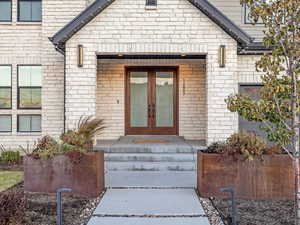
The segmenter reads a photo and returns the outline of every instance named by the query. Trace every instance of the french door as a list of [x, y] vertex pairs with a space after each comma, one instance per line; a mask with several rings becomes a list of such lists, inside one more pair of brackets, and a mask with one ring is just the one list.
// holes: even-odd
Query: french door
[[125, 124], [125, 133], [128, 135], [139, 135], [137, 134], [146, 135], [174, 135], [178, 134], [178, 88], [177, 69], [164, 67], [160, 68], [156, 67], [128, 67], [126, 70], [126, 95]]

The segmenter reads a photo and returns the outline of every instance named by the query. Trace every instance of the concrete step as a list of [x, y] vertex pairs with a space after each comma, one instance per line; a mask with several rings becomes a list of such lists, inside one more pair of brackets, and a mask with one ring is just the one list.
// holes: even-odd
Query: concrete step
[[119, 153], [106, 153], [105, 156], [105, 160], [111, 162], [111, 161], [116, 162], [194, 162], [196, 159], [196, 154], [190, 153], [179, 153], [175, 154], [167, 153]]
[[106, 162], [105, 166], [107, 171], [192, 171], [196, 170], [196, 162], [118, 162], [108, 161], [110, 162]]
[[[183, 147], [177, 148], [171, 147], [169, 148], [165, 147], [161, 148], [157, 147], [156, 148], [152, 147], [146, 148], [148, 147], [131, 147], [133, 146], [127, 147], [123, 146], [121, 147], [117, 147], [113, 146], [108, 149], [102, 149], [107, 153], [168, 153], [172, 154], [181, 153], [188, 153], [192, 154], [197, 152], [198, 151], [191, 148], [181, 148]], [[100, 150], [99, 148], [98, 150]]]

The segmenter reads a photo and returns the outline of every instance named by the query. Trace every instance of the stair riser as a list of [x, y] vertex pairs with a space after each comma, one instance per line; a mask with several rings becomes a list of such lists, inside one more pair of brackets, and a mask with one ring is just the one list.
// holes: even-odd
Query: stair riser
[[105, 159], [108, 162], [158, 162], [194, 162], [195, 160], [195, 155], [191, 154], [173, 154], [169, 155], [159, 154], [127, 154], [123, 153], [125, 154], [106, 154]]
[[161, 162], [157, 163], [132, 163], [112, 162], [108, 162], [110, 163], [106, 163], [106, 170], [111, 171], [195, 171], [196, 167], [195, 163], [176, 163], [178, 164], [170, 163], [165, 163]]
[[172, 153], [170, 154], [177, 153], [195, 153], [198, 151], [188, 148], [190, 149], [185, 149], [163, 148], [135, 148], [129, 147], [131, 148], [115, 148], [103, 149], [101, 150], [105, 150], [106, 153]]

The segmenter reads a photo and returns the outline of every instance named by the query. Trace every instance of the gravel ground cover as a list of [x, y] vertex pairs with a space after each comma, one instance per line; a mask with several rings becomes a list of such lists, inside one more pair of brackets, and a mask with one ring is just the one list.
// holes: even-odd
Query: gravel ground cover
[[[27, 207], [25, 211], [25, 221], [23, 225], [56, 225], [56, 194], [45, 194], [29, 193], [25, 193], [27, 203]], [[86, 225], [92, 214], [94, 210], [102, 198], [103, 194], [96, 198], [91, 198], [75, 196], [70, 194], [63, 194], [63, 224], [74, 225]], [[23, 167], [22, 164], [8, 164], [0, 163], [0, 173], [7, 174], [7, 172], [11, 173], [13, 171], [23, 171]], [[10, 192], [11, 191], [24, 193], [23, 181], [12, 187], [1, 192], [0, 193]]]
[[[238, 225], [294, 225], [293, 201], [276, 201], [266, 200], [262, 201], [246, 200], [237, 199], [237, 215]], [[218, 209], [225, 219], [225, 222], [228, 221], [229, 214], [228, 209], [229, 202], [226, 200], [219, 200], [213, 199], [212, 202], [214, 206]], [[228, 222], [224, 224], [229, 224]]]
[[[56, 198], [55, 194], [46, 194], [26, 193], [27, 207], [25, 211], [25, 220], [24, 225], [56, 225]], [[96, 198], [88, 198], [84, 197], [74, 196], [70, 194], [63, 194], [63, 224], [74, 225], [86, 225], [92, 214], [94, 210], [100, 201], [102, 197], [102, 195]], [[23, 183], [21, 183], [16, 186], [6, 191], [14, 191], [23, 192]]]

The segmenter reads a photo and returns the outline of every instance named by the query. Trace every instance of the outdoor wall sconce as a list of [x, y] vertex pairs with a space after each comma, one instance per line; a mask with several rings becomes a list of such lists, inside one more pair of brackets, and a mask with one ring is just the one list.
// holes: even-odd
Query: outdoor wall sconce
[[78, 67], [83, 67], [83, 45], [78, 45]]
[[220, 45], [219, 50], [219, 66], [220, 68], [224, 68], [225, 67], [226, 59], [226, 46], [224, 45]]

